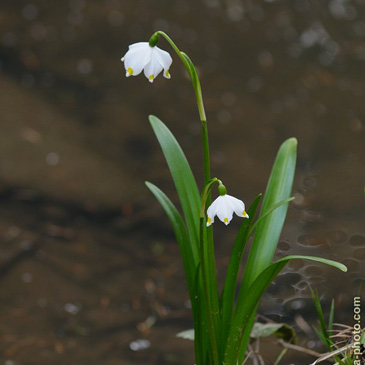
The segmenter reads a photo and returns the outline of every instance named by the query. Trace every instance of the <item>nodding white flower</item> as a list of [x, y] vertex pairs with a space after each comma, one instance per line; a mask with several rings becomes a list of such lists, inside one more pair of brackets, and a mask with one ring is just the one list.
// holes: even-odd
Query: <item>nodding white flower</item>
[[148, 42], [139, 42], [129, 46], [129, 50], [121, 60], [124, 64], [126, 71], [126, 77], [139, 75], [144, 69], [144, 73], [147, 79], [152, 83], [161, 71], [164, 70], [163, 74], [165, 78], [170, 78], [169, 69], [172, 63], [172, 59], [169, 53], [157, 47], [158, 46], [151, 47]]
[[232, 196], [225, 194], [226, 195], [221, 195], [216, 199], [214, 201], [209, 207], [207, 211], [207, 226], [210, 226], [214, 221], [214, 217], [217, 215], [220, 220], [227, 225], [229, 224], [233, 216], [233, 211], [237, 216], [245, 218], [249, 218], [249, 217], [245, 210], [245, 204], [240, 200]]

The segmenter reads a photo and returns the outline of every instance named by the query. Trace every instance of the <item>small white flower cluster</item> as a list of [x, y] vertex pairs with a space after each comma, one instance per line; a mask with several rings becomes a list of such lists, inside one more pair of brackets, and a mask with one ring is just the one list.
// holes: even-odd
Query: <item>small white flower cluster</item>
[[207, 211], [207, 216], [208, 216], [206, 225], [209, 226], [214, 222], [214, 217], [217, 216], [221, 221], [227, 225], [229, 224], [233, 217], [233, 211], [237, 216], [245, 218], [249, 218], [249, 217], [245, 210], [245, 204], [240, 200], [232, 196], [227, 194], [223, 195], [220, 195], [209, 207]]
[[165, 78], [170, 78], [169, 69], [172, 63], [172, 59], [169, 53], [157, 47], [158, 46], [151, 47], [148, 42], [139, 42], [129, 46], [129, 50], [121, 60], [124, 64], [126, 71], [126, 77], [139, 75], [143, 70], [147, 79], [152, 83], [161, 71], [164, 70], [163, 74]]

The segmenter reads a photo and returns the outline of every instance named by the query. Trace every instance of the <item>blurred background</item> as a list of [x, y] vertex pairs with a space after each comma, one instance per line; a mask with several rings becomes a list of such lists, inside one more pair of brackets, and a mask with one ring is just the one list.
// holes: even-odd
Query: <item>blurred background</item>
[[[212, 159], [212, 174], [224, 181], [230, 193], [249, 204], [265, 187], [277, 149], [287, 137], [298, 138], [298, 162], [293, 194], [296, 198], [290, 207], [277, 255], [298, 254], [316, 255], [341, 261], [349, 267], [348, 273], [302, 261], [291, 263], [267, 290], [259, 312], [269, 318], [291, 324], [301, 334], [300, 320], [314, 322], [315, 316], [308, 285], [317, 290], [328, 313], [331, 299], [335, 299], [337, 322], [353, 325], [353, 297], [358, 293], [365, 266], [364, 199], [362, 191], [365, 181], [364, 161], [365, 79], [365, 0], [359, 0], [69, 0], [2, 0], [0, 7], [0, 320], [0, 359], [2, 364], [193, 364], [193, 346], [191, 342], [175, 338], [176, 333], [192, 327], [187, 290], [178, 251], [171, 228], [161, 208], [144, 186], [145, 179], [154, 182], [176, 202], [176, 196], [164, 159], [148, 123], [148, 114], [155, 114], [168, 125], [183, 146], [201, 187], [202, 167], [199, 120], [192, 87], [180, 62], [164, 40], [158, 46], [172, 53], [171, 81], [159, 76], [151, 86], [144, 76], [126, 78], [121, 58], [132, 43], [148, 40], [155, 30], [164, 30], [192, 59], [200, 74], [208, 119]], [[229, 227], [216, 223], [217, 271], [222, 282], [239, 221], [235, 219]], [[316, 349], [316, 338], [307, 333], [300, 344]], [[293, 354], [294, 363], [300, 364], [299, 355]]]

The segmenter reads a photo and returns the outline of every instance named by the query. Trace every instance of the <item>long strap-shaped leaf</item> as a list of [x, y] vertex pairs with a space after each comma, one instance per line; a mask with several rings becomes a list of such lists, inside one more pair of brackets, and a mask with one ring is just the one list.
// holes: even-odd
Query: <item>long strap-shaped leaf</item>
[[214, 262], [214, 252], [212, 251], [212, 247], [209, 247], [207, 231], [206, 230], [206, 220], [203, 218], [200, 219], [200, 254], [201, 275], [202, 283], [200, 296], [202, 295], [206, 311], [207, 329], [207, 334], [210, 340], [210, 346], [211, 362], [208, 364], [215, 365], [219, 365], [219, 339], [221, 323], [220, 318], [219, 304], [218, 291], [216, 283], [216, 278], [215, 271], [212, 275], [211, 270], [212, 262]]
[[238, 357], [241, 350], [241, 343], [247, 329], [247, 324], [252, 316], [262, 295], [268, 286], [288, 262], [292, 259], [306, 259], [326, 264], [337, 268], [346, 272], [347, 270], [346, 266], [335, 261], [309, 256], [293, 255], [282, 258], [268, 266], [264, 271], [262, 271], [249, 288], [246, 294], [245, 302], [241, 307], [237, 308], [230, 332], [225, 353], [224, 364], [237, 364]]
[[[272, 262], [286, 216], [288, 203], [279, 207], [260, 222], [257, 226], [255, 235], [250, 252], [245, 270], [242, 286], [242, 295], [252, 283], [255, 278]], [[296, 161], [296, 154], [297, 140], [291, 137], [282, 144], [277, 154], [272, 170], [264, 197], [260, 214], [263, 215], [279, 202], [290, 198], [294, 177]]]
[[173, 179], [181, 204], [192, 247], [192, 250], [196, 259], [198, 258], [199, 236], [200, 195], [196, 182], [188, 162], [180, 146], [173, 135], [160, 119], [154, 116], [150, 116], [149, 120], [161, 147]]
[[225, 282], [222, 293], [221, 300], [222, 326], [221, 345], [224, 346], [227, 340], [229, 329], [231, 324], [235, 298], [238, 273], [245, 247], [251, 231], [252, 223], [255, 217], [256, 211], [262, 195], [259, 194], [252, 203], [248, 210], [249, 219], [244, 219], [242, 223], [238, 234], [234, 244], [233, 249], [228, 266]]
[[195, 291], [194, 284], [197, 266], [198, 266], [197, 257], [195, 257], [191, 248], [188, 235], [183, 221], [181, 216], [174, 205], [170, 200], [158, 187], [151, 183], [146, 182], [147, 187], [154, 195], [161, 205], [168, 217], [172, 225], [178, 244], [181, 255], [186, 276], [190, 297], [192, 301], [195, 295]]
[[205, 335], [201, 331], [205, 329], [206, 315], [206, 311], [200, 298], [201, 284], [199, 277], [199, 263], [193, 253], [189, 242], [189, 238], [182, 218], [176, 208], [170, 200], [158, 187], [151, 183], [146, 182], [147, 187], [154, 195], [161, 205], [168, 217], [171, 223], [177, 240], [183, 263], [193, 312], [194, 326], [196, 332], [195, 349], [197, 363], [203, 363], [202, 360], [206, 355], [209, 344]]
[[[200, 194], [195, 180], [188, 162], [179, 144], [173, 135], [163, 122], [154, 116], [150, 116], [149, 120], [152, 127], [161, 147], [173, 179], [179, 198], [184, 215], [187, 230], [189, 239], [185, 242], [190, 245], [190, 251], [192, 255], [191, 264], [191, 268], [186, 268], [186, 261], [183, 265], [191, 277], [191, 269], [193, 272], [192, 279], [188, 278], [188, 283], [194, 317], [196, 339], [195, 340], [196, 359], [197, 363], [205, 363], [205, 359], [210, 353], [208, 349], [210, 345], [209, 337], [207, 337], [207, 318], [206, 307], [203, 298], [200, 297], [202, 293], [202, 285], [199, 262], [200, 260], [199, 250], [200, 238]], [[161, 194], [158, 194], [161, 202], [161, 198], [169, 211], [172, 204], [167, 203], [165, 198], [162, 199]], [[172, 222], [176, 220], [176, 212], [169, 212], [168, 214], [172, 215]], [[177, 239], [180, 232], [180, 227], [177, 232]], [[183, 248], [184, 253], [187, 248]]]
[[[288, 204], [284, 204], [265, 217], [257, 226], [256, 231], [246, 266], [241, 286], [236, 305], [237, 309], [242, 306], [246, 298], [246, 294], [248, 289], [258, 275], [269, 266], [272, 261], [280, 236], [288, 208]], [[262, 217], [280, 202], [290, 198], [293, 183], [295, 170], [297, 142], [296, 138], [290, 138], [282, 144], [277, 154], [271, 173], [264, 197], [260, 215]], [[242, 348], [240, 361], [244, 355], [244, 351], [249, 340], [250, 328], [246, 333]], [[250, 327], [254, 322], [254, 312], [248, 326]]]

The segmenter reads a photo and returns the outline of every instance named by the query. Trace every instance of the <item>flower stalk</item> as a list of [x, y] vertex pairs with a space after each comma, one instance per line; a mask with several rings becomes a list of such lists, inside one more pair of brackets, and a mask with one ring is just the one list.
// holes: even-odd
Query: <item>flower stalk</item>
[[[174, 42], [165, 32], [161, 31], [156, 31], [151, 37], [149, 43], [152, 44], [156, 44], [161, 34], [164, 38], [169, 43], [181, 60], [186, 69], [187, 70], [193, 85], [194, 90], [199, 114], [201, 123], [202, 133], [203, 154], [204, 172], [204, 183], [205, 185], [209, 182], [211, 174], [210, 169], [210, 160], [209, 143], [207, 123], [206, 113], [205, 111], [202, 93], [200, 81], [195, 67], [193, 63], [186, 53], [181, 51]], [[210, 204], [211, 200], [210, 196], [208, 196], [207, 203]]]

